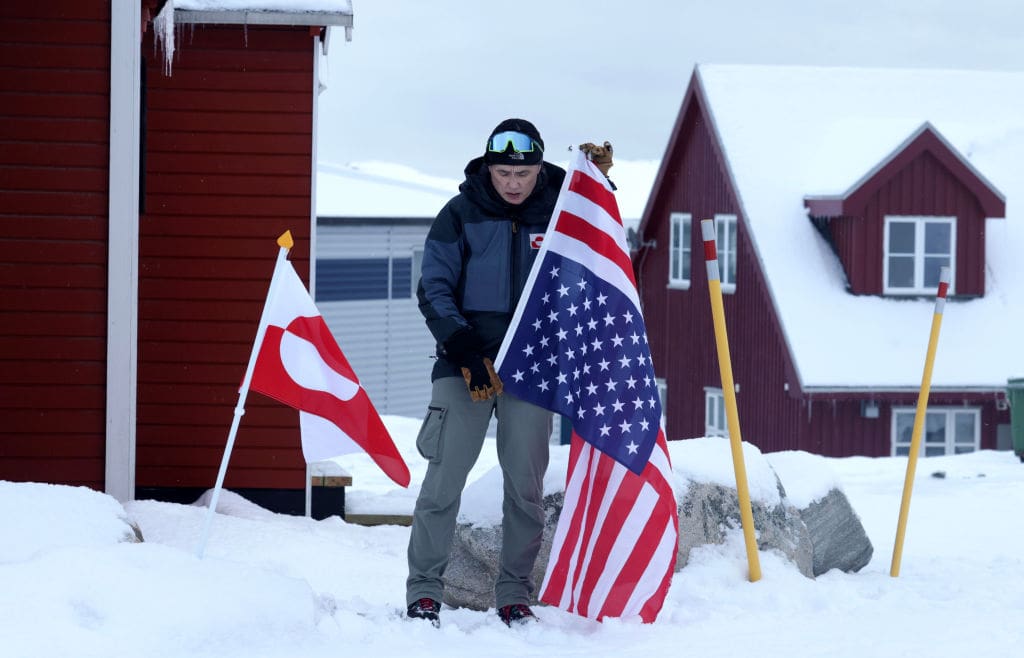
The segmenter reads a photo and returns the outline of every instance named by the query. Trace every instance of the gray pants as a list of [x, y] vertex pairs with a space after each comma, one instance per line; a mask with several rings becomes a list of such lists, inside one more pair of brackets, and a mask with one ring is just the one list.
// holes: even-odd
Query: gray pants
[[549, 457], [548, 444], [552, 426], [551, 412], [506, 394], [486, 402], [471, 402], [464, 380], [457, 377], [446, 377], [434, 381], [431, 404], [417, 439], [417, 448], [429, 463], [415, 507], [408, 552], [407, 604], [427, 596], [441, 602], [443, 594], [443, 577], [449, 558], [463, 489], [469, 472], [478, 458], [492, 413], [497, 416], [497, 452], [504, 479], [503, 518], [503, 541], [495, 597], [497, 607], [519, 603], [528, 604], [535, 585], [531, 574], [540, 546], [544, 523], [543, 498], [543, 480]]

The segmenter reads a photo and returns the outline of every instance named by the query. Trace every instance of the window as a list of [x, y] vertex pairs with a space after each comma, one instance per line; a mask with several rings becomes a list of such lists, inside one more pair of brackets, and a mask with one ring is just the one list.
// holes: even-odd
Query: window
[[656, 384], [661, 405], [661, 416], [660, 421], [663, 429], [667, 427], [667, 413], [666, 411], [668, 398], [667, 387], [667, 381], [663, 378], [656, 378]]
[[[407, 257], [355, 258], [322, 258], [316, 260], [316, 302], [398, 299], [415, 297], [419, 277], [417, 255], [415, 250], [412, 255]], [[419, 260], [422, 261], [422, 250], [419, 250]]]
[[885, 220], [883, 274], [883, 293], [901, 295], [934, 294], [938, 286], [941, 266], [950, 266], [953, 281], [955, 281], [955, 217], [901, 216], [886, 216]]
[[705, 436], [711, 437], [715, 436], [728, 437], [729, 435], [725, 410], [724, 395], [722, 389], [709, 387], [705, 389]]
[[688, 289], [690, 285], [690, 275], [692, 263], [692, 216], [687, 213], [670, 213], [670, 224], [669, 287], [675, 288]]
[[[980, 449], [980, 412], [979, 408], [954, 407], [927, 407], [919, 456], [934, 456], [949, 455], [973, 452]], [[916, 409], [912, 407], [895, 407], [892, 413], [892, 456], [909, 456]]]
[[737, 246], [737, 219], [735, 215], [715, 215], [716, 229], [716, 243], [721, 281], [722, 293], [734, 293], [736, 280]]

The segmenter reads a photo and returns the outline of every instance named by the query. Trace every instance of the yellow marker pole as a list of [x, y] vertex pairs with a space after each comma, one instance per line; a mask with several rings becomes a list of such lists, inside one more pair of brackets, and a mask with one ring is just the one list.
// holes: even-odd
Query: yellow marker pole
[[737, 489], [739, 507], [749, 567], [749, 580], [756, 583], [761, 577], [761, 572], [742, 446], [741, 437], [725, 320], [718, 263], [714, 220], [701, 220], [701, 226], [713, 318], [722, 386], [726, 405], [726, 415]]
[[891, 577], [898, 577], [899, 573], [906, 528], [918, 456], [926, 413], [933, 367], [943, 312], [951, 276], [950, 267], [941, 267], [940, 277], [925, 364], [916, 410], [900, 511], [890, 572]]
[[278, 238], [277, 243], [280, 248], [269, 287], [266, 301], [260, 318], [254, 343], [240, 389], [232, 423], [230, 427], [226, 444], [211, 498], [201, 531], [199, 542], [196, 549], [196, 557], [203, 558], [214, 515], [216, 511], [230, 457], [242, 416], [245, 412], [245, 405], [256, 361], [265, 336], [269, 320], [266, 311], [278, 287], [279, 273], [287, 262], [287, 256], [294, 243], [290, 231], [286, 231]]

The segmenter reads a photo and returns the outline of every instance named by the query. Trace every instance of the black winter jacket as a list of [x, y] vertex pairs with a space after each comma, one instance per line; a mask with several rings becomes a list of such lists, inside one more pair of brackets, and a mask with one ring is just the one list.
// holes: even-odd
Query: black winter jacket
[[565, 175], [560, 167], [544, 162], [533, 192], [522, 204], [512, 205], [505, 202], [494, 188], [482, 156], [467, 163], [465, 181], [459, 186], [460, 193], [449, 201], [434, 220], [425, 242], [421, 277], [417, 292], [420, 310], [437, 344], [437, 359], [431, 379], [459, 375], [458, 367], [446, 360], [442, 344], [459, 328], [471, 326], [484, 341], [484, 354], [494, 359], [506, 332], [538, 251], [541, 237], [546, 230]]

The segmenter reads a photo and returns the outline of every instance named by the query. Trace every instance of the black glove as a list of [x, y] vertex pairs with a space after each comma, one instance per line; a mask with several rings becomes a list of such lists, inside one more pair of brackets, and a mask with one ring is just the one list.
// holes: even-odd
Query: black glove
[[474, 357], [479, 361], [483, 348], [483, 341], [471, 327], [462, 327], [449, 336], [443, 343], [443, 348], [447, 359], [456, 366], [467, 366]]
[[472, 401], [484, 401], [489, 400], [496, 395], [501, 395], [503, 391], [503, 384], [493, 368], [493, 364], [489, 358], [476, 356], [470, 359], [469, 364], [460, 368], [471, 397]]

